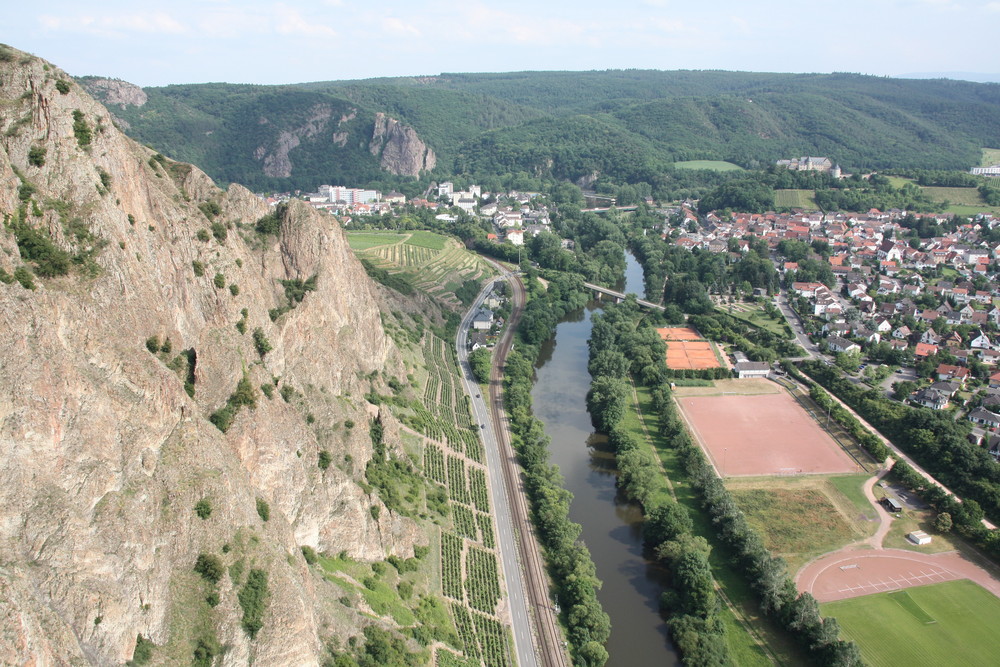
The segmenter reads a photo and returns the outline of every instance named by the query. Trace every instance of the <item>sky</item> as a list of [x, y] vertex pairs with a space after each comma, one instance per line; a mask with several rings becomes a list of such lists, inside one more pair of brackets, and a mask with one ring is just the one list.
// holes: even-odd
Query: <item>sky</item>
[[143, 86], [209, 82], [270, 84], [393, 76], [435, 75], [444, 72], [497, 72], [526, 70], [697, 69], [786, 72], [850, 72], [894, 76], [923, 73], [985, 73], [993, 80], [1000, 80], [995, 48], [1000, 28], [1000, 0], [845, 0], [815, 3], [802, 0], [502, 0], [312, 0], [170, 0], [101, 0], [97, 2], [39, 0], [4, 4], [0, 41], [52, 62], [73, 75], [95, 75], [121, 79]]

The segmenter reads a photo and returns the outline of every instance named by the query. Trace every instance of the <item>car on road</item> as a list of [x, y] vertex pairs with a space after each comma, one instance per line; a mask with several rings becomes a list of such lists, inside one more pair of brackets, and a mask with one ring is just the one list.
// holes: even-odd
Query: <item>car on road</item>
[[481, 429], [485, 429], [486, 427], [486, 425], [485, 424], [481, 424]]

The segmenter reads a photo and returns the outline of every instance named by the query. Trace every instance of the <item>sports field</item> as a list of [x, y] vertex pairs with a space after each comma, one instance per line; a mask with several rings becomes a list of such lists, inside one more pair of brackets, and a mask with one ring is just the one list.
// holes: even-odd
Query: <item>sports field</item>
[[959, 580], [888, 593], [883, 593], [823, 604], [821, 610], [824, 616], [835, 616], [840, 625], [843, 637], [857, 641], [866, 663], [878, 667], [929, 665], [984, 666], [997, 664], [1000, 648], [1000, 599], [971, 581]]
[[660, 336], [666, 343], [666, 364], [669, 369], [677, 370], [718, 368], [720, 364], [712, 344], [700, 336], [692, 327], [665, 327], [657, 330]]
[[781, 393], [759, 395], [678, 396], [677, 402], [694, 435], [723, 477], [754, 475], [838, 473], [857, 472], [857, 465], [788, 393]]

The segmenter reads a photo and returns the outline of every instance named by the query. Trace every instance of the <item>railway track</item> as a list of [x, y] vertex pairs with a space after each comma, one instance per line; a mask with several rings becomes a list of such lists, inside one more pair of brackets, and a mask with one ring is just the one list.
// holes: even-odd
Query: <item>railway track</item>
[[524, 573], [530, 608], [534, 621], [537, 652], [542, 664], [548, 667], [565, 667], [570, 664], [566, 653], [563, 635], [559, 626], [553, 600], [549, 597], [549, 582], [540, 548], [532, 527], [527, 501], [503, 406], [502, 386], [503, 370], [511, 345], [514, 331], [518, 323], [525, 304], [525, 291], [521, 279], [513, 274], [509, 280], [512, 290], [512, 310], [510, 321], [494, 355], [489, 390], [491, 419], [503, 462], [503, 475], [516, 532], [517, 548], [520, 564]]

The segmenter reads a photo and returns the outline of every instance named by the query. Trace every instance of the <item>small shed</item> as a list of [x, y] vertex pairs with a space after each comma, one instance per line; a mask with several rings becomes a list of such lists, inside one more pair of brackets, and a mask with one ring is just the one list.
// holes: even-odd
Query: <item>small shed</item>
[[922, 530], [918, 530], [908, 533], [907, 538], [916, 545], [926, 545], [931, 543], [932, 537]]
[[890, 512], [897, 513], [902, 511], [902, 507], [898, 501], [893, 498], [886, 496], [882, 501], [883, 506]]

